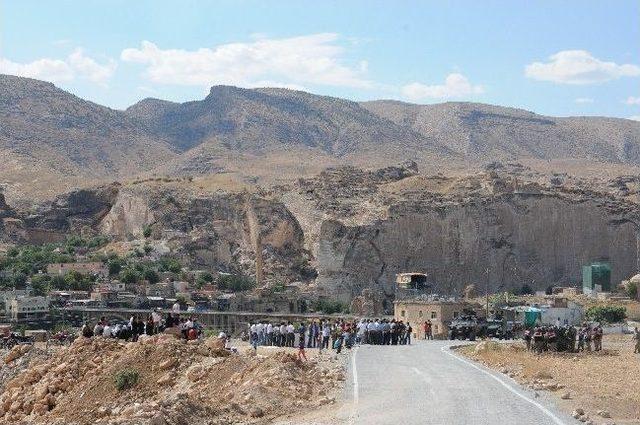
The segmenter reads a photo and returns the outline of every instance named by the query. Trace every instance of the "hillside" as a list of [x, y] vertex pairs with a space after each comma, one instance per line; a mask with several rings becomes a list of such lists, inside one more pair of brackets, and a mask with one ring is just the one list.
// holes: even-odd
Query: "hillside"
[[432, 105], [416, 105], [393, 101], [357, 102], [285, 89], [244, 89], [227, 86], [214, 86], [204, 100], [178, 103], [155, 99], [145, 99], [123, 111], [114, 110], [83, 100], [48, 83], [6, 75], [0, 77], [0, 158], [4, 165], [0, 171], [0, 184], [11, 202], [35, 198], [51, 198], [63, 191], [117, 180], [130, 181], [140, 177], [191, 176], [225, 172], [234, 174], [247, 183], [265, 186], [288, 183], [298, 178], [318, 174], [328, 167], [350, 165], [371, 169], [380, 168], [410, 160], [417, 163], [422, 173], [461, 174], [478, 171], [486, 162], [515, 160], [544, 172], [566, 172], [585, 175], [608, 173], [607, 178], [635, 173], [640, 165], [640, 123], [621, 119], [590, 117], [564, 118], [546, 117], [522, 110], [472, 103], [448, 103]]
[[575, 159], [640, 165], [640, 123], [623, 119], [596, 117], [574, 117], [562, 118], [543, 116], [525, 110], [473, 103], [449, 103], [430, 105], [418, 105], [394, 101], [381, 100], [361, 103], [363, 107], [383, 118], [437, 140], [443, 145], [473, 161], [490, 159], [511, 160], [528, 158], [545, 160], [558, 159]]
[[4, 165], [0, 169], [0, 184], [8, 184], [10, 194], [36, 192], [52, 196], [61, 190], [75, 184], [105, 179], [114, 180], [130, 176], [175, 156], [171, 147], [159, 139], [148, 134], [123, 113], [83, 100], [48, 83], [31, 79], [0, 75], [0, 157]]

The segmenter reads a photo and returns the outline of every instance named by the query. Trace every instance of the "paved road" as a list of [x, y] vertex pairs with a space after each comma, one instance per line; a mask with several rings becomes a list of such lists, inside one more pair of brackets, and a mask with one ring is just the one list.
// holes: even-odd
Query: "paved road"
[[555, 409], [545, 395], [535, 397], [534, 392], [522, 389], [511, 379], [467, 361], [451, 353], [448, 341], [419, 341], [411, 346], [359, 346], [353, 354], [349, 364], [349, 377], [344, 404], [338, 415], [338, 422], [354, 425], [398, 424], [402, 425], [433, 424], [471, 425], [475, 424], [510, 425], [570, 425], [578, 422]]

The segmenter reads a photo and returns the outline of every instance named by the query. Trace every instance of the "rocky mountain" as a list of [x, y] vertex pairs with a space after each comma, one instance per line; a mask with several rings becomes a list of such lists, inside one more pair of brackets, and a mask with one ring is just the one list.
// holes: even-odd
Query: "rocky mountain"
[[0, 169], [0, 182], [9, 185], [11, 195], [36, 191], [52, 197], [69, 186], [106, 179], [114, 180], [127, 177], [171, 159], [175, 154], [172, 147], [158, 138], [150, 135], [123, 112], [114, 110], [83, 100], [48, 83], [36, 80], [5, 75], [0, 75], [0, 155], [3, 165]]
[[[392, 101], [358, 102], [284, 89], [246, 89], [215, 85], [204, 100], [180, 103], [147, 98], [124, 111], [114, 110], [83, 100], [48, 83], [3, 74], [0, 78], [0, 158], [4, 164], [0, 171], [0, 183], [9, 199], [38, 197], [52, 198], [62, 191], [117, 180], [131, 180], [137, 177], [202, 175], [231, 171], [263, 186], [287, 183], [300, 177], [318, 174], [328, 167], [352, 165], [364, 168], [379, 168], [409, 160], [415, 161], [423, 172], [457, 173], [477, 170], [486, 162], [497, 159], [537, 160], [544, 164], [548, 161], [567, 160], [576, 165], [574, 172], [605, 163], [618, 174], [635, 172], [640, 164], [640, 123], [627, 120], [595, 117], [561, 118], [547, 117], [516, 109], [469, 103], [449, 103], [434, 105], [415, 105]], [[553, 171], [562, 171], [566, 164], [559, 164]]]
[[185, 151], [206, 143], [215, 143], [239, 152], [254, 153], [299, 147], [313, 148], [338, 157], [371, 152], [375, 149], [410, 148], [426, 150], [443, 155], [451, 154], [426, 135], [421, 135], [407, 127], [398, 125], [376, 115], [361, 107], [358, 103], [342, 99], [283, 89], [245, 89], [228, 86], [214, 86], [204, 100], [176, 104], [153, 99], [146, 99], [128, 108], [126, 112], [159, 137], [165, 138], [179, 150]]
[[557, 159], [571, 159], [640, 165], [640, 123], [631, 120], [599, 117], [573, 117], [563, 118], [543, 116], [524, 110], [476, 103], [454, 102], [431, 105], [418, 105], [394, 101], [384, 101], [361, 102], [364, 108], [401, 126], [410, 128], [419, 133], [433, 138], [469, 160], [513, 160], [527, 158], [546, 160]]

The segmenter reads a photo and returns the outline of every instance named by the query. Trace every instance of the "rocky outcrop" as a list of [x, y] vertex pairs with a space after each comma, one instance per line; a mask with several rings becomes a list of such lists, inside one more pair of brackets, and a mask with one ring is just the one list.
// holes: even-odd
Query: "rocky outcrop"
[[209, 268], [229, 272], [240, 271], [251, 275], [255, 274], [255, 233], [251, 230], [246, 208], [251, 204], [255, 212], [267, 276], [296, 279], [300, 277], [299, 259], [307, 255], [304, 249], [304, 235], [295, 217], [279, 202], [243, 193], [196, 194], [189, 191], [166, 188], [155, 188], [130, 186], [120, 192], [110, 211], [100, 222], [99, 227], [102, 233], [120, 240], [143, 237], [145, 229], [152, 239], [165, 241], [174, 253], [181, 256], [185, 263], [197, 268]]
[[483, 289], [488, 281], [491, 291], [506, 290], [517, 291], [525, 284], [537, 289], [543, 289], [550, 285], [573, 285], [581, 280], [581, 266], [602, 258], [608, 258], [613, 268], [612, 279], [618, 281], [632, 273], [636, 265], [636, 245], [637, 223], [621, 216], [611, 214], [594, 200], [576, 203], [551, 196], [530, 196], [510, 195], [471, 204], [456, 204], [439, 207], [432, 205], [399, 205], [393, 209], [393, 215], [387, 220], [365, 226], [347, 226], [335, 221], [326, 221], [322, 227], [318, 254], [319, 285], [332, 286], [343, 296], [350, 297], [366, 287], [380, 288], [390, 297], [394, 293], [394, 274], [406, 271], [427, 272], [437, 292], [461, 295], [465, 285], [472, 283]]
[[[345, 301], [361, 294], [366, 287], [384, 292], [388, 300], [394, 296], [394, 274], [409, 271], [426, 272], [438, 293], [462, 295], [465, 285], [473, 284], [483, 292], [488, 283], [490, 291], [518, 290], [525, 285], [541, 290], [551, 285], [575, 285], [581, 281], [581, 266], [605, 258], [613, 265], [612, 281], [616, 282], [632, 274], [636, 267], [636, 241], [640, 216], [636, 192], [618, 181], [589, 190], [568, 177], [558, 183], [522, 168], [493, 165], [487, 172], [458, 179], [435, 176], [431, 177], [413, 176], [388, 182], [377, 182], [371, 178], [368, 184], [353, 186], [343, 185], [332, 191], [329, 179], [301, 184], [302, 192], [326, 217], [320, 224], [313, 251], [318, 272], [317, 286], [331, 290]], [[376, 212], [368, 215], [358, 212], [354, 218], [353, 212], [364, 207]], [[621, 190], [630, 195], [623, 199], [611, 192]], [[355, 172], [355, 181], [362, 177], [361, 172]]]

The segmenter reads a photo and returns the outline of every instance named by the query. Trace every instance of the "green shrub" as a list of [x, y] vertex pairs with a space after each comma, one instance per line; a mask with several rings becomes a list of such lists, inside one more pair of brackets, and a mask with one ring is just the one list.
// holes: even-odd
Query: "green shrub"
[[638, 295], [638, 287], [637, 283], [631, 281], [628, 285], [626, 290], [627, 294], [631, 299], [636, 300]]
[[196, 281], [196, 285], [200, 286], [208, 284], [212, 282], [213, 282], [213, 275], [209, 272], [204, 271], [206, 272], [201, 272], [198, 276]]
[[217, 284], [218, 288], [222, 290], [229, 290], [235, 292], [250, 290], [256, 286], [256, 282], [249, 277], [241, 275], [220, 275], [218, 279]]
[[149, 238], [150, 237], [152, 233], [152, 229], [151, 226], [147, 225], [143, 227], [143, 235], [145, 238]]
[[166, 271], [176, 273], [180, 273], [182, 266], [178, 260], [174, 258], [170, 257], [162, 257], [159, 261], [159, 267], [160, 271]]
[[117, 372], [114, 377], [114, 382], [117, 389], [121, 391], [131, 388], [136, 385], [139, 379], [139, 374], [137, 370], [131, 369], [124, 369], [124, 370]]
[[348, 312], [348, 306], [340, 301], [322, 300], [318, 300], [314, 305], [315, 311], [325, 313], [323, 314], [328, 314], [341, 313]]
[[623, 321], [626, 317], [626, 308], [621, 306], [593, 306], [588, 308], [586, 312], [586, 317], [590, 320], [597, 322], [604, 323], [617, 323]]

